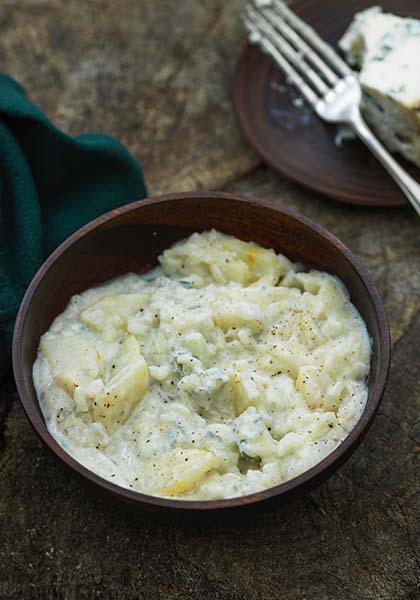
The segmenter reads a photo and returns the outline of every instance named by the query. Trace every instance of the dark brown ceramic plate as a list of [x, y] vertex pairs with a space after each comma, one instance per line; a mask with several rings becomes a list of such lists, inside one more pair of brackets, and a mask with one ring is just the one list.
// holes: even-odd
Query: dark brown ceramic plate
[[[248, 141], [271, 167], [302, 184], [343, 202], [372, 206], [390, 206], [407, 204], [405, 197], [387, 173], [360, 141], [348, 141], [338, 148], [335, 142], [337, 127], [323, 122], [305, 106], [296, 106], [296, 93], [286, 83], [285, 78], [269, 57], [265, 55], [256, 47], [246, 44], [242, 51], [237, 64], [233, 84], [233, 102], [238, 121]], [[355, 12], [365, 9], [376, 4], [373, 0], [298, 0], [292, 4], [295, 12], [316, 29], [323, 38], [334, 46], [347, 28]], [[416, 0], [381, 0], [380, 4], [385, 10], [399, 15], [420, 18], [420, 2]], [[397, 157], [410, 174], [420, 182], [420, 170], [400, 157]]]
[[[13, 367], [19, 395], [27, 415], [35, 430], [51, 452], [97, 494], [125, 507], [135, 510], [145, 510], [164, 518], [213, 522], [217, 518], [230, 519], [256, 511], [284, 505], [309, 491], [329, 476], [351, 455], [366, 433], [378, 408], [386, 382], [390, 358], [390, 340], [385, 311], [374, 284], [362, 265], [341, 242], [321, 227], [285, 209], [260, 201], [223, 193], [186, 193], [139, 201], [113, 211], [88, 224], [65, 241], [48, 259], [36, 274], [25, 295], [16, 322], [13, 345]], [[131, 271], [141, 272], [156, 264], [157, 257], [164, 249], [193, 232], [212, 228], [281, 251], [294, 261], [336, 274], [344, 281], [356, 306], [367, 324], [373, 345], [373, 353], [367, 405], [360, 421], [344, 442], [326, 459], [299, 477], [276, 487], [245, 497], [216, 501], [180, 501], [153, 497], [124, 489], [105, 480], [80, 465], [61, 448], [48, 432], [39, 407], [32, 380], [32, 366], [36, 356], [40, 336], [48, 329], [52, 321], [65, 307], [71, 296], [114, 277]]]

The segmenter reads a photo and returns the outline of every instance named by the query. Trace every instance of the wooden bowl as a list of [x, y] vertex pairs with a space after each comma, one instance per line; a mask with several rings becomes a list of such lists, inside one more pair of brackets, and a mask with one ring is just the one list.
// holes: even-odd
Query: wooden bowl
[[[288, 210], [262, 201], [229, 194], [211, 192], [174, 194], [139, 201], [119, 208], [93, 221], [75, 233], [53, 252], [36, 274], [25, 295], [17, 317], [13, 343], [13, 366], [18, 392], [25, 411], [33, 427], [50, 451], [95, 493], [121, 506], [138, 511], [143, 510], [163, 518], [212, 522], [216, 519], [235, 519], [255, 511], [285, 506], [293, 499], [307, 493], [333, 473], [353, 452], [369, 429], [383, 394], [390, 364], [390, 337], [385, 311], [373, 281], [363, 266], [339, 240], [316, 224]], [[294, 261], [338, 275], [346, 285], [352, 300], [366, 322], [373, 345], [368, 401], [360, 421], [341, 445], [321, 462], [301, 475], [283, 484], [248, 496], [216, 501], [188, 501], [159, 498], [124, 489], [104, 479], [82, 466], [62, 449], [48, 431], [39, 406], [32, 380], [32, 366], [36, 357], [40, 337], [49, 327], [54, 318], [64, 309], [71, 296], [119, 275], [132, 271], [141, 272], [155, 265], [159, 254], [175, 242], [195, 232], [214, 228], [283, 253]]]

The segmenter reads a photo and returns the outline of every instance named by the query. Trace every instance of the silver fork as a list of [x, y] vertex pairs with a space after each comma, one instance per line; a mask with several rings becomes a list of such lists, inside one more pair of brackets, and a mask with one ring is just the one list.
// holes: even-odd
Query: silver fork
[[416, 211], [420, 216], [420, 185], [401, 167], [367, 126], [360, 112], [362, 93], [357, 77], [331, 46], [322, 40], [314, 30], [289, 9], [282, 0], [255, 0], [245, 8], [243, 19], [250, 34], [250, 41], [257, 44], [272, 57], [309, 104], [321, 118], [330, 123], [343, 123], [350, 127], [382, 164], [404, 193]]

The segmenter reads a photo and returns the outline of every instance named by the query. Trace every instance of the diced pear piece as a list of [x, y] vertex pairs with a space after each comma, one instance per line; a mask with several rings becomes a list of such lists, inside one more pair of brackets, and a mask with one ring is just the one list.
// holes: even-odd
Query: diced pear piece
[[279, 279], [290, 267], [289, 261], [281, 255], [277, 256], [273, 250], [269, 250], [261, 247], [212, 230], [213, 231], [195, 234], [185, 241], [164, 252], [160, 259], [163, 269], [167, 274], [181, 276], [187, 273], [201, 277], [203, 282], [210, 280], [220, 284], [224, 284], [233, 281], [249, 286], [262, 278], [276, 284]]
[[137, 313], [145, 306], [149, 297], [147, 294], [139, 293], [121, 294], [104, 297], [96, 303], [88, 307], [80, 313], [79, 319], [92, 329], [101, 333], [105, 341], [113, 341], [117, 339], [126, 328], [128, 319]]
[[237, 372], [231, 374], [230, 380], [234, 396], [235, 413], [239, 415], [249, 407], [257, 405], [260, 395], [254, 380], [253, 382], [250, 377]]
[[251, 330], [252, 333], [259, 333], [262, 329], [261, 312], [249, 303], [242, 302], [235, 305], [230, 305], [227, 303], [220, 302], [218, 303], [214, 303], [214, 312], [213, 319], [214, 323], [225, 331], [232, 327], [239, 328], [245, 327]]
[[301, 358], [297, 353], [293, 353], [284, 345], [276, 339], [276, 343], [269, 353], [265, 353], [258, 358], [257, 364], [260, 369], [271, 372], [272, 375], [279, 375], [283, 373], [288, 375], [294, 379], [297, 377], [300, 361], [301, 363]]
[[200, 449], [191, 449], [175, 448], [164, 453], [160, 456], [150, 459], [144, 468], [142, 479], [147, 482], [148, 492], [163, 495], [180, 495], [195, 486], [213, 469], [217, 468], [219, 464], [219, 460], [215, 454], [206, 450]]
[[213, 278], [216, 282], [225, 283], [228, 281], [234, 281], [245, 285], [249, 279], [250, 269], [246, 263], [238, 258], [230, 257], [232, 258], [226, 259], [220, 264], [210, 264], [209, 268]]
[[133, 335], [128, 335], [125, 339], [116, 355], [111, 360], [104, 387], [96, 397], [93, 407], [94, 419], [104, 425], [107, 431], [111, 431], [127, 420], [136, 404], [142, 400], [148, 389], [148, 366], [140, 351], [139, 343]]
[[325, 370], [315, 366], [308, 365], [299, 368], [298, 375], [296, 382], [296, 389], [301, 392], [306, 403], [310, 409], [315, 409], [321, 407], [325, 402], [325, 398], [327, 394], [327, 390], [332, 383], [332, 379]]
[[190, 351], [193, 356], [197, 358], [201, 361], [205, 361], [208, 357], [209, 353], [206, 341], [202, 333], [195, 331], [185, 334], [183, 342], [186, 348]]
[[89, 384], [94, 379], [98, 377], [102, 366], [102, 360], [95, 349], [85, 337], [77, 335], [62, 335], [46, 334], [41, 338], [40, 349], [47, 358], [54, 376], [57, 382], [66, 392], [72, 396], [76, 387]]
[[267, 277], [269, 281], [275, 284], [283, 273], [284, 275], [285, 270], [284, 266], [279, 258], [272, 249], [268, 250], [251, 244], [246, 244], [247, 247], [244, 246], [244, 251], [241, 257], [249, 268], [249, 282], [253, 282], [256, 281], [262, 277]]

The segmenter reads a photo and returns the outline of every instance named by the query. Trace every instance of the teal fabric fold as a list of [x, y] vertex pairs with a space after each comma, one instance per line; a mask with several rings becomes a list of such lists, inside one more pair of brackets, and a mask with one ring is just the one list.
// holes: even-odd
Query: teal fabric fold
[[141, 168], [133, 156], [115, 138], [102, 134], [85, 134], [72, 137], [57, 129], [39, 108], [32, 103], [25, 91], [15, 80], [4, 74], [0, 74], [0, 376], [5, 373], [10, 363], [10, 351], [15, 318], [22, 297], [35, 272], [52, 250], [71, 234], [89, 221], [118, 206], [145, 197], [147, 192]]

